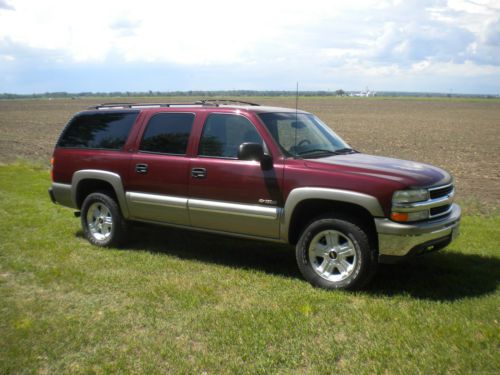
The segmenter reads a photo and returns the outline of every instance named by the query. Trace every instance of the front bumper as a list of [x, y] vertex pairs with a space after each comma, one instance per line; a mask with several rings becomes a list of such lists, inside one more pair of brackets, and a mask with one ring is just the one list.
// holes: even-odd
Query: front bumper
[[450, 215], [443, 219], [434, 221], [410, 224], [403, 224], [394, 222], [388, 219], [375, 219], [375, 223], [378, 234], [379, 248], [379, 261], [383, 263], [393, 262], [403, 257], [421, 253], [440, 249], [448, 245], [458, 235], [461, 215], [461, 209], [457, 204], [453, 204]]

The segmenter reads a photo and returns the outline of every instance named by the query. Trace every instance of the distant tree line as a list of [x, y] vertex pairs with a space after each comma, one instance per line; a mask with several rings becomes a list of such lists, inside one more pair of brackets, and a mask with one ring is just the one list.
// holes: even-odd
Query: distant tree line
[[[260, 97], [264, 96], [273, 97], [288, 97], [297, 95], [295, 91], [277, 90], [219, 90], [211, 91], [200, 90], [178, 91], [133, 91], [93, 92], [80, 92], [76, 93], [62, 92], [51, 92], [27, 94], [0, 93], [0, 99], [23, 99], [38, 98], [42, 99], [59, 98], [68, 98], [73, 99], [89, 97], [188, 97], [219, 97], [250, 96]], [[486, 98], [498, 98], [498, 95], [484, 95], [464, 94], [408, 92], [382, 92], [378, 91], [377, 96], [401, 97], [403, 96], [422, 97], [455, 97]], [[348, 96], [358, 91], [345, 91], [340, 89], [333, 91], [327, 91], [323, 90], [317, 91], [300, 91], [299, 96]]]
[[[295, 96], [297, 92], [293, 91], [263, 90], [265, 91], [249, 90], [219, 90], [211, 91], [200, 90], [178, 91], [133, 91], [93, 92], [80, 92], [76, 93], [60, 92], [52, 92], [29, 94], [0, 93], [0, 99], [44, 98], [71, 98], [94, 97], [180, 97], [184, 96], [188, 97], [192, 96], [201, 97], [242, 96], [269, 96], [273, 97], [286, 96]], [[337, 96], [348, 95], [344, 90], [337, 90], [335, 91], [300, 91], [299, 96]]]

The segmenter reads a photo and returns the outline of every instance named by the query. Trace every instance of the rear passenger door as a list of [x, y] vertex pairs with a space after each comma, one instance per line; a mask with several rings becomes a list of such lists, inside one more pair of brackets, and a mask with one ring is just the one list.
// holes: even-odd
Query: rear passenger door
[[147, 122], [142, 134], [138, 148], [133, 155], [129, 173], [129, 182], [126, 195], [131, 218], [185, 225], [189, 225], [189, 218], [187, 208], [189, 165], [189, 160], [186, 156], [187, 148], [195, 116], [193, 113], [161, 112], [153, 115]]
[[205, 122], [198, 147], [198, 155], [192, 159], [189, 186], [189, 208], [191, 223], [194, 227], [261, 237], [274, 238], [279, 237], [279, 206], [281, 198], [278, 180], [279, 173], [273, 168], [265, 171], [257, 161], [238, 160], [237, 155], [240, 144], [246, 142], [263, 143], [261, 136], [252, 122], [243, 115], [216, 113], [208, 116]]

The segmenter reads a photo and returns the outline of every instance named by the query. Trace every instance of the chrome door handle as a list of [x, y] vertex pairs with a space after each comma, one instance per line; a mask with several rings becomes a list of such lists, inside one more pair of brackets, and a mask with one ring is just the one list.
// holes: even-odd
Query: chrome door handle
[[192, 177], [197, 178], [199, 179], [204, 178], [207, 176], [207, 172], [205, 168], [193, 168], [191, 172]]
[[135, 168], [137, 173], [143, 174], [147, 173], [148, 169], [148, 165], [146, 164], [136, 164]]

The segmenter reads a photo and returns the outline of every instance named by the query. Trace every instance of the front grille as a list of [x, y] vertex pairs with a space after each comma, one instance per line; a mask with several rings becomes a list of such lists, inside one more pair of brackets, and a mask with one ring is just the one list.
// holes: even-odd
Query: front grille
[[451, 204], [450, 199], [452, 199], [454, 194], [454, 188], [453, 184], [447, 185], [429, 189], [429, 194], [430, 200], [446, 200], [440, 205], [435, 205], [430, 208], [429, 215], [431, 219], [438, 217], [441, 217], [450, 213], [451, 211]]
[[452, 205], [448, 204], [446, 205], [434, 207], [430, 209], [430, 216], [433, 217], [447, 213], [450, 210], [451, 206]]
[[443, 197], [451, 194], [452, 193], [454, 188], [452, 184], [446, 186], [435, 188], [433, 188], [429, 189], [430, 199], [434, 199]]

